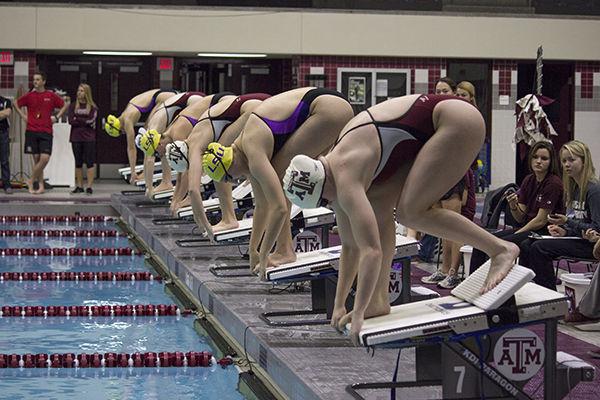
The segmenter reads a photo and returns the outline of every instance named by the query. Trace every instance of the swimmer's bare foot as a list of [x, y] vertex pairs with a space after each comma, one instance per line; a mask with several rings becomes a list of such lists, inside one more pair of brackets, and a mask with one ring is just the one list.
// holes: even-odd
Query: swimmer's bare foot
[[40, 184], [38, 190], [33, 192], [33, 194], [43, 194], [45, 192], [45, 188], [43, 184]]
[[218, 232], [226, 230], [238, 228], [239, 227], [239, 223], [238, 221], [227, 223], [223, 221], [220, 221], [220, 222], [213, 226], [213, 232]]
[[179, 208], [191, 206], [191, 200], [189, 196], [186, 196], [179, 204]]
[[296, 256], [295, 252], [291, 251], [292, 252], [281, 253], [275, 252], [269, 255], [269, 265], [273, 265], [278, 266], [284, 264], [290, 263], [296, 261]]
[[505, 247], [501, 252], [491, 258], [491, 263], [489, 271], [483, 286], [480, 291], [481, 295], [492, 289], [502, 281], [512, 268], [516, 259], [519, 255], [519, 248], [515, 243], [505, 242]]
[[154, 193], [159, 192], [170, 190], [173, 190], [174, 188], [173, 184], [169, 182], [170, 183], [164, 182], [162, 182], [152, 190], [154, 190]]

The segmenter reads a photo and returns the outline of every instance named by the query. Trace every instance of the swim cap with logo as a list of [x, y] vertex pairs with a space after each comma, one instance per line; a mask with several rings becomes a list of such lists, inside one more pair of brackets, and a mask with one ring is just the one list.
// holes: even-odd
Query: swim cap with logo
[[152, 156], [156, 154], [156, 150], [159, 144], [161, 136], [156, 130], [152, 129], [147, 131], [140, 127], [139, 134], [140, 135], [139, 142], [139, 148], [144, 152], [146, 156]]
[[286, 170], [283, 180], [283, 187], [286, 197], [294, 204], [302, 208], [316, 208], [323, 205], [322, 195], [326, 177], [324, 167], [321, 161], [315, 160], [305, 155], [296, 155], [291, 161], [289, 166]]
[[203, 157], [202, 162], [204, 171], [209, 177], [216, 181], [222, 181], [225, 176], [230, 176], [227, 170], [231, 167], [233, 160], [233, 148], [224, 146], [217, 142], [213, 142], [208, 145]]
[[106, 133], [109, 135], [113, 137], [119, 137], [120, 135], [121, 125], [120, 121], [116, 116], [112, 115], [108, 115], [104, 128]]
[[172, 169], [178, 172], [184, 172], [188, 169], [189, 165], [188, 156], [188, 144], [184, 141], [175, 141], [175, 142], [167, 144], [166, 149], [166, 156], [169, 164]]

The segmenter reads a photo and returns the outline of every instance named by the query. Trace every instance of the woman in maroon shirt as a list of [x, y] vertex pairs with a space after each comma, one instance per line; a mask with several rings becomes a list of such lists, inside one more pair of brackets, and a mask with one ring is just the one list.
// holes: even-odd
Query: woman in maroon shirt
[[71, 128], [70, 140], [72, 144], [73, 153], [75, 158], [76, 174], [76, 187], [71, 193], [75, 194], [84, 192], [83, 183], [83, 164], [85, 161], [87, 168], [87, 185], [85, 191], [88, 195], [93, 193], [92, 185], [95, 173], [95, 168], [96, 148], [95, 144], [96, 138], [96, 122], [98, 109], [93, 100], [90, 86], [87, 84], [80, 84], [77, 90], [76, 101], [69, 107], [69, 121]]
[[[548, 214], [564, 214], [563, 185], [559, 173], [556, 153], [551, 142], [542, 141], [534, 144], [529, 153], [528, 162], [531, 173], [525, 177], [518, 192], [507, 196], [511, 214], [522, 226], [515, 228], [494, 233], [498, 237], [516, 244], [521, 248], [523, 242], [527, 240], [532, 232], [544, 235], [549, 235], [547, 228]], [[474, 248], [471, 260], [470, 269], [471, 273], [487, 260], [487, 256], [480, 250]]]

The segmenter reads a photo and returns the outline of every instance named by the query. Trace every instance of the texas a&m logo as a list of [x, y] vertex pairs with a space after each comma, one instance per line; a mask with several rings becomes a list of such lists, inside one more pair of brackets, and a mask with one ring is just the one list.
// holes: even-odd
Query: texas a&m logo
[[545, 354], [543, 343], [537, 334], [527, 329], [518, 328], [509, 331], [500, 337], [496, 343], [494, 351], [494, 362], [498, 370], [508, 378], [512, 380], [519, 381], [528, 380], [538, 372], [544, 364]]
[[322, 245], [320, 237], [314, 232], [307, 230], [302, 231], [294, 237], [293, 242], [294, 252], [308, 252], [317, 250], [321, 250]]
[[315, 187], [315, 183], [310, 181], [310, 172], [298, 171], [292, 171], [290, 181], [286, 190], [290, 193], [298, 196], [303, 201], [306, 194], [312, 195]]

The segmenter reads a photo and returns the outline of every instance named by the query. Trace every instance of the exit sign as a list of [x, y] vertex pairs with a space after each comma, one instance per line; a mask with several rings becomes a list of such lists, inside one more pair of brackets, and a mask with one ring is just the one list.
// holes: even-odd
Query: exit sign
[[158, 70], [161, 71], [169, 71], [173, 70], [174, 59], [170, 57], [159, 57], [157, 60], [158, 66]]
[[0, 65], [13, 65], [14, 63], [14, 59], [13, 52], [11, 51], [0, 51]]

